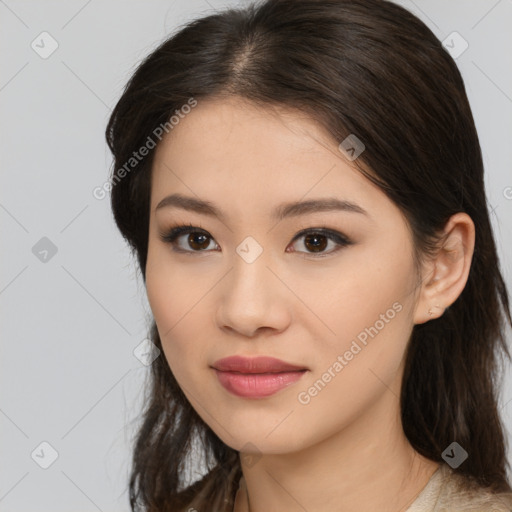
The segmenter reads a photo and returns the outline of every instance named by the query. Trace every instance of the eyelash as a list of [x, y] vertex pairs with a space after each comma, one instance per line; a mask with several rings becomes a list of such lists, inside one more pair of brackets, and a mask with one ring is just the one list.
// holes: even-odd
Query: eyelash
[[[333, 254], [345, 247], [354, 244], [351, 240], [341, 233], [325, 228], [310, 228], [302, 230], [296, 234], [292, 241], [293, 244], [297, 239], [310, 234], [315, 234], [324, 236], [330, 240], [334, 241], [338, 246], [329, 252], [318, 253], [298, 251], [291, 251], [296, 252], [303, 253], [305, 258], [312, 255], [315, 258], [325, 257]], [[184, 253], [188, 255], [192, 255], [203, 252], [208, 252], [205, 250], [186, 250], [177, 248], [176, 240], [182, 235], [191, 233], [202, 234], [213, 240], [207, 231], [199, 227], [190, 224], [188, 225], [180, 225], [172, 227], [167, 232], [160, 232], [160, 236], [163, 242], [171, 244], [175, 252]]]

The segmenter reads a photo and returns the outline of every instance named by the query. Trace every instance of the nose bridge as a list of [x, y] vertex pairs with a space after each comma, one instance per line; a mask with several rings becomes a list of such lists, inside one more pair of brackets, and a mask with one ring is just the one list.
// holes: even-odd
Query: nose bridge
[[262, 245], [252, 236], [247, 236], [236, 248], [236, 254], [233, 259], [233, 269], [231, 279], [232, 289], [244, 295], [246, 301], [255, 300], [259, 297], [266, 287], [271, 286], [270, 280], [272, 274], [267, 267], [270, 263], [268, 257], [271, 251], [265, 251]]
[[282, 296], [278, 289], [280, 283], [269, 269], [272, 264], [270, 260], [270, 251], [266, 251], [253, 237], [247, 237], [237, 246], [233, 261], [232, 268], [222, 289], [222, 293], [217, 310], [217, 318], [219, 327], [228, 326], [249, 336], [261, 327], [270, 327], [280, 330], [285, 325], [287, 316], [283, 304], [279, 305], [278, 303]]

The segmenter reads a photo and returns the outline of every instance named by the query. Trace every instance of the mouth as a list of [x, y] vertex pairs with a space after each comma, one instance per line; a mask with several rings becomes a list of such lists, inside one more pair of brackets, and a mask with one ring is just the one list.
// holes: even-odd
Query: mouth
[[229, 392], [239, 397], [250, 398], [254, 399], [268, 397], [287, 387], [292, 385], [299, 381], [308, 370], [304, 369], [300, 370], [276, 371], [261, 373], [247, 373], [232, 371], [223, 371], [213, 368], [221, 385]]
[[220, 383], [228, 392], [239, 397], [250, 398], [264, 398], [270, 396], [300, 380], [309, 369], [303, 366], [291, 363], [269, 356], [248, 357], [239, 355], [234, 355], [216, 361], [212, 366]]

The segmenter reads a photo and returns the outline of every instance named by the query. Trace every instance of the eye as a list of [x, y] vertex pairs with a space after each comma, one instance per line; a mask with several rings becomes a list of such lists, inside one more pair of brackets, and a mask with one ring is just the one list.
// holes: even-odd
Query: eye
[[[303, 246], [308, 250], [303, 254], [317, 257], [322, 257], [336, 252], [346, 246], [352, 245], [354, 243], [344, 235], [336, 231], [324, 228], [311, 228], [300, 231], [294, 238], [292, 242], [304, 237]], [[192, 254], [206, 251], [213, 240], [209, 233], [201, 228], [191, 225], [182, 225], [171, 228], [168, 232], [161, 232], [160, 236], [163, 241], [172, 245], [174, 251], [183, 253]], [[188, 235], [184, 242], [191, 250], [185, 248], [178, 243], [183, 235]], [[329, 244], [330, 241], [334, 247], [329, 251], [323, 251]], [[287, 250], [286, 252], [304, 252], [294, 249], [291, 251]]]
[[[161, 240], [172, 245], [174, 251], [178, 252], [191, 254], [195, 252], [204, 252], [210, 244], [208, 240], [213, 240], [207, 231], [192, 225], [181, 225], [171, 228], [168, 232], [160, 233]], [[178, 243], [180, 238], [187, 233], [186, 243], [195, 250], [191, 251], [180, 247]]]
[[[302, 245], [312, 252], [306, 251], [304, 258], [308, 255], [314, 255], [314, 257], [323, 257], [334, 253], [345, 247], [353, 244], [353, 242], [347, 237], [339, 232], [324, 228], [310, 228], [300, 232], [294, 237], [293, 242], [301, 238], [304, 238]], [[334, 247], [334, 248], [329, 251], [323, 251], [328, 245], [330, 241]]]

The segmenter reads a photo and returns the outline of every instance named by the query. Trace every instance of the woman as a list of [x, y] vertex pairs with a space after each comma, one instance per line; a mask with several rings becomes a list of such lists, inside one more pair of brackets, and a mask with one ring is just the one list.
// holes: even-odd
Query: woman
[[[512, 324], [507, 291], [500, 269], [486, 203], [481, 149], [459, 69], [431, 31], [404, 8], [383, 0], [270, 0], [241, 9], [232, 9], [191, 22], [157, 48], [137, 69], [113, 112], [105, 134], [115, 160], [112, 181], [112, 207], [117, 225], [137, 257], [154, 318], [150, 339], [163, 354], [152, 362], [148, 401], [134, 449], [130, 489], [132, 511], [335, 511], [512, 510], [512, 491], [507, 478], [505, 439], [497, 403], [499, 357], [509, 354], [504, 336], [505, 320]], [[190, 466], [198, 457], [203, 466], [200, 474], [190, 474]]]

